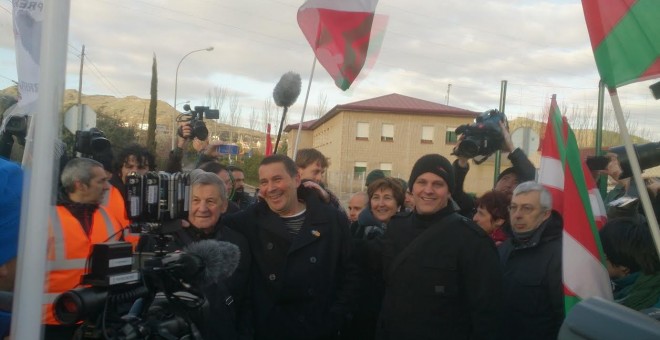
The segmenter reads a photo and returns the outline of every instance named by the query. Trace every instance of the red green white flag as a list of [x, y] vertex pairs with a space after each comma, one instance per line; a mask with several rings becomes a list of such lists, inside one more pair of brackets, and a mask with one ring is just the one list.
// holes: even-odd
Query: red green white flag
[[611, 89], [627, 84], [660, 76], [660, 10], [660, 1], [656, 0], [582, 0], [584, 14], [596, 62], [602, 81]]
[[581, 161], [576, 138], [572, 130], [558, 108], [555, 97], [553, 96], [543, 145], [539, 182], [551, 191], [553, 198], [553, 208], [562, 214], [564, 226], [563, 231], [562, 262], [565, 305], [566, 313], [581, 300], [596, 296], [612, 300], [612, 293], [608, 274], [605, 265], [605, 259], [598, 232], [605, 222], [605, 213], [604, 206], [594, 182], [585, 164]]
[[271, 137], [271, 124], [269, 123], [268, 122], [267, 127], [266, 143], [265, 152], [265, 156], [269, 156], [273, 154], [273, 147]]
[[298, 24], [313, 50], [319, 62], [327, 71], [341, 90], [347, 90], [358, 76], [367, 60], [367, 53], [369, 49], [374, 14], [378, 0], [307, 0], [298, 10], [297, 18]]

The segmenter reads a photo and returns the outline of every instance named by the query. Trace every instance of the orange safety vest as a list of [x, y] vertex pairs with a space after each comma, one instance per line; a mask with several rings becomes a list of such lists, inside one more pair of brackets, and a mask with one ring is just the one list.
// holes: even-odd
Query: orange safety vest
[[[53, 307], [53, 302], [60, 294], [77, 287], [83, 274], [85, 274], [86, 262], [91, 252], [93, 244], [107, 242], [111, 236], [121, 230], [119, 223], [109, 215], [103, 207], [99, 207], [93, 216], [91, 231], [89, 237], [85, 232], [80, 223], [64, 206], [57, 206], [51, 212], [49, 227], [48, 248], [48, 256], [45, 297], [42, 306], [42, 324], [56, 325], [61, 324], [54, 318]], [[115, 239], [119, 238], [118, 234]]]
[[[115, 186], [111, 185], [109, 190], [107, 190], [101, 204], [106, 210], [110, 214], [115, 217], [122, 227], [125, 228], [132, 222], [128, 218], [124, 198], [121, 192]], [[134, 250], [137, 245], [140, 237], [140, 233], [131, 233], [129, 228], [124, 230], [124, 240], [132, 244]]]

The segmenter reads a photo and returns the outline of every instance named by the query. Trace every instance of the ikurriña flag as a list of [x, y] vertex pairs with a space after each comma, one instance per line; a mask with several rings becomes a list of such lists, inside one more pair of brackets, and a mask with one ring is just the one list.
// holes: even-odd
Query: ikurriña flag
[[542, 151], [542, 157], [539, 182], [551, 191], [553, 198], [553, 209], [561, 212], [563, 219], [562, 266], [566, 313], [581, 300], [596, 296], [612, 300], [612, 293], [608, 274], [605, 265], [605, 259], [598, 232], [605, 221], [605, 212], [603, 203], [588, 169], [580, 157], [577, 141], [572, 130], [558, 108], [555, 97], [553, 95]]
[[308, 0], [298, 9], [297, 18], [299, 26], [313, 50], [319, 62], [327, 71], [334, 80], [336, 85], [344, 91], [348, 89], [360, 73], [367, 60], [367, 54], [372, 43], [372, 25], [375, 19], [375, 11], [378, 0]]
[[660, 74], [660, 20], [660, 1], [656, 0], [582, 0], [583, 9], [598, 70], [603, 82], [610, 88], [615, 88], [619, 86], [656, 77]]
[[268, 156], [272, 154], [273, 152], [273, 146], [271, 136], [271, 123], [267, 124], [266, 146], [265, 151], [265, 156]]

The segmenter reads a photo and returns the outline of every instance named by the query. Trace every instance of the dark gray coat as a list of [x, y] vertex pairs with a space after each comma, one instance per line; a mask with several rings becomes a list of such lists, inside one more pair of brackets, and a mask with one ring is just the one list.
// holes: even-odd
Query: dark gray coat
[[269, 209], [265, 202], [259, 202], [236, 214], [224, 218], [226, 225], [242, 233], [248, 240], [252, 253], [252, 304], [255, 326], [255, 337], [259, 339], [327, 339], [335, 337], [349, 314], [358, 289], [357, 268], [351, 258], [351, 237], [346, 217], [330, 205], [321, 202], [314, 193], [305, 198], [306, 208], [305, 221], [298, 235], [293, 238], [288, 232], [281, 218]]
[[541, 224], [534, 235], [527, 242], [519, 242], [512, 236], [500, 245], [499, 249], [504, 275], [504, 312], [506, 317], [503, 321], [503, 334], [502, 339], [556, 339], [560, 327], [564, 318], [563, 287], [562, 282], [562, 229], [563, 223], [560, 215], [553, 211], [551, 217]]

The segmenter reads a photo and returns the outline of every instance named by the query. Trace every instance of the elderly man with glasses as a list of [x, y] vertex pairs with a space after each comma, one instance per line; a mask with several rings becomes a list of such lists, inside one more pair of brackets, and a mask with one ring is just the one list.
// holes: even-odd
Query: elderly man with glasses
[[510, 215], [510, 236], [498, 249], [503, 270], [504, 305], [502, 339], [556, 339], [560, 327], [564, 317], [562, 278], [562, 232], [563, 222], [561, 217], [557, 212], [552, 210], [552, 195], [541, 185], [532, 181], [522, 183], [515, 188], [509, 209]]

